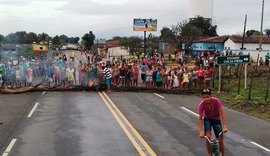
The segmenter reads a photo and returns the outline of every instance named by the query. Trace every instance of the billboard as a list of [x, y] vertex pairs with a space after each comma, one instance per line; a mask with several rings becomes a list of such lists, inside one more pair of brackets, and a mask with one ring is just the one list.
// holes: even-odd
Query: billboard
[[157, 19], [134, 19], [133, 28], [134, 31], [157, 31]]

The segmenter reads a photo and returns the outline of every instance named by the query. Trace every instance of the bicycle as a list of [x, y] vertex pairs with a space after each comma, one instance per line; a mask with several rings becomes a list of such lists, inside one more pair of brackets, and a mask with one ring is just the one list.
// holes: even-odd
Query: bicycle
[[[212, 140], [211, 140], [206, 136], [203, 137], [206, 138], [208, 141], [210, 143], [212, 156], [222, 156], [222, 153], [220, 152], [219, 145], [219, 140], [214, 139]], [[220, 132], [219, 135], [220, 136], [224, 133], [222, 132]]]

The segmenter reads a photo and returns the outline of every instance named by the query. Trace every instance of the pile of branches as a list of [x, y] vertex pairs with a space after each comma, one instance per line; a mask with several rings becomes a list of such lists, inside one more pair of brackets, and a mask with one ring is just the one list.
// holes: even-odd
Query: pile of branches
[[[105, 91], [106, 90], [106, 86], [104, 82], [99, 83], [98, 85], [89, 87], [87, 86], [70, 86], [64, 87], [60, 85], [56, 85], [52, 86], [44, 85], [42, 82], [34, 86], [25, 87], [15, 88], [9, 88], [7, 87], [1, 88], [0, 93], [3, 94], [17, 94], [29, 92], [44, 91], [94, 91], [96, 92], [101, 91]], [[178, 89], [172, 89], [154, 88], [136, 87], [118, 86], [114, 86], [114, 85], [110, 87], [112, 91], [121, 92], [135, 92], [154, 93], [159, 93], [178, 94], [184, 94], [188, 95], [196, 93], [198, 91], [188, 90], [182, 91]]]

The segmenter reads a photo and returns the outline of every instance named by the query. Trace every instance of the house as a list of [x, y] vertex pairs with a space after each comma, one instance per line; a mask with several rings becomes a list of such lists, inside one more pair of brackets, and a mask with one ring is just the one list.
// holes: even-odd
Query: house
[[244, 40], [244, 47], [245, 48], [241, 49], [242, 45], [242, 37], [240, 36], [231, 36], [225, 40], [224, 45], [224, 51], [231, 51], [238, 54], [240, 51], [245, 55], [250, 54], [252, 60], [257, 60], [257, 56], [259, 52], [260, 53], [260, 57], [262, 57], [264, 61], [265, 56], [270, 50], [270, 38], [265, 36], [262, 37], [262, 51], [260, 52], [259, 46], [260, 48], [259, 41], [260, 36], [255, 36], [245, 37]]
[[178, 50], [171, 44], [163, 42], [160, 42], [159, 45], [159, 53], [167, 54], [172, 53], [173, 53]]
[[107, 58], [119, 57], [123, 56], [121, 57], [129, 56], [129, 50], [125, 48], [120, 46], [120, 41], [118, 40], [109, 40], [107, 41], [106, 42], [106, 48], [108, 49], [107, 52]]
[[192, 54], [193, 56], [197, 56], [199, 53], [204, 52], [209, 52], [213, 54], [216, 51], [220, 51], [224, 50], [224, 42], [230, 37], [226, 36], [217, 36], [215, 37], [200, 37], [196, 39], [194, 39], [191, 47], [192, 49]]
[[1, 53], [6, 56], [9, 57], [11, 57], [17, 55], [20, 47], [21, 47], [21, 45], [15, 44], [2, 44], [0, 48], [0, 53]]
[[3, 44], [2, 43], [1, 48], [4, 52], [8, 51], [6, 52], [13, 52], [17, 51], [20, 46], [15, 44]]

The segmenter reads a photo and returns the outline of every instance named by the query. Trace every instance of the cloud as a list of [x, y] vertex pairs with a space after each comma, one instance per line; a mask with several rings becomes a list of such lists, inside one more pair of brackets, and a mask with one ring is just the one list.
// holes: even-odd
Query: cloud
[[3, 6], [22, 6], [30, 4], [30, 2], [19, 0], [0, 0], [0, 7]]
[[[247, 30], [251, 29], [260, 30], [261, 13], [262, 1], [246, 0], [234, 1], [236, 0], [228, 0], [224, 1], [214, 1], [214, 23], [218, 25], [219, 33], [220, 34], [232, 34], [236, 33], [243, 32], [244, 23], [244, 19], [246, 14], [248, 15], [247, 26]], [[270, 27], [270, 21], [269, 23], [270, 13], [270, 5], [268, 1], [266, 4], [265, 2], [264, 21], [264, 27]]]
[[[136, 35], [143, 36], [143, 32], [134, 32], [132, 29], [134, 18], [154, 18], [158, 19], [158, 32], [151, 32], [155, 35], [159, 35], [159, 31], [164, 27], [169, 27], [177, 22], [188, 18], [189, 8], [190, 10], [189, 0], [103, 0], [34, 0], [0, 0], [0, 8], [1, 12], [0, 17], [0, 34], [7, 34], [18, 30], [33, 31], [38, 33], [45, 32], [51, 35], [56, 35], [65, 34], [69, 36], [78, 36], [80, 37], [91, 30], [99, 38], [108, 38], [115, 36], [123, 36]], [[260, 29], [261, 1], [247, 0], [214, 0], [213, 23], [218, 26], [218, 32], [220, 35], [227, 34], [241, 33], [243, 31], [244, 17], [246, 13], [248, 16], [247, 29]], [[265, 1], [265, 5], [264, 28], [270, 28], [270, 1]]]

